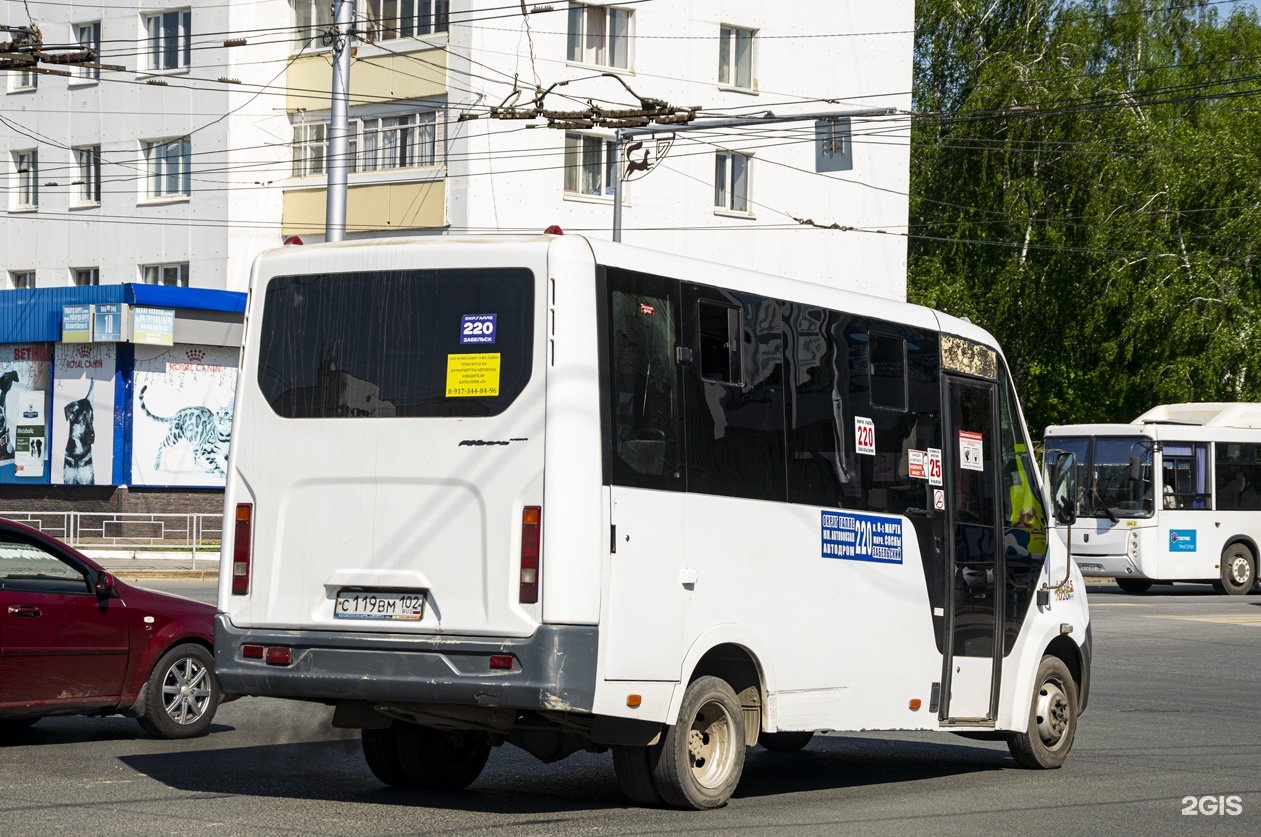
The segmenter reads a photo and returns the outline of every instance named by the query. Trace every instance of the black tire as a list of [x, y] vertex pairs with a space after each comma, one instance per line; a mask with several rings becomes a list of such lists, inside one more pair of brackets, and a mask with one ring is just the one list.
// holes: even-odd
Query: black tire
[[19, 736], [24, 733], [33, 725], [42, 719], [39, 717], [29, 717], [27, 718], [8, 719], [0, 720], [0, 741]]
[[653, 777], [653, 769], [661, 753], [661, 746], [618, 746], [612, 746], [614, 770], [624, 795], [634, 804], [646, 807], [660, 807], [663, 803], [663, 799], [655, 784]]
[[1246, 544], [1234, 543], [1227, 547], [1222, 556], [1221, 565], [1220, 583], [1214, 585], [1218, 591], [1231, 595], [1247, 595], [1256, 584], [1256, 558]]
[[653, 769], [655, 784], [665, 803], [674, 807], [697, 810], [714, 808], [724, 805], [733, 793], [740, 779], [745, 759], [745, 732], [742, 708], [734, 692], [726, 682], [714, 676], [703, 676], [692, 682], [686, 689], [676, 723], [667, 730], [659, 757]]
[[491, 744], [488, 736], [482, 732], [440, 730], [407, 723], [396, 723], [394, 727], [399, 761], [412, 787], [430, 790], [462, 790], [478, 778], [488, 760]]
[[1039, 667], [1029, 715], [1028, 728], [1024, 733], [1010, 733], [1007, 743], [1012, 756], [1021, 767], [1033, 769], [1052, 769], [1061, 767], [1071, 750], [1076, 732], [1079, 706], [1077, 686], [1064, 662], [1057, 657], [1045, 656]]
[[808, 745], [814, 736], [814, 731], [785, 731], [776, 733], [761, 732], [758, 737], [758, 744], [768, 751], [785, 753], [799, 751]]
[[189, 738], [206, 734], [221, 700], [221, 692], [213, 670], [213, 658], [209, 649], [194, 643], [185, 643], [168, 650], [155, 665], [148, 679], [140, 704], [137, 719], [142, 728], [152, 736], [169, 739]]
[[361, 731], [361, 747], [366, 762], [373, 775], [385, 785], [398, 788], [413, 788], [414, 784], [404, 769], [400, 758], [398, 740], [395, 728], [400, 722], [396, 722], [385, 728], [366, 728]]
[[1144, 579], [1116, 578], [1115, 581], [1118, 587], [1124, 592], [1132, 594], [1139, 594], [1147, 592], [1153, 585], [1152, 581]]

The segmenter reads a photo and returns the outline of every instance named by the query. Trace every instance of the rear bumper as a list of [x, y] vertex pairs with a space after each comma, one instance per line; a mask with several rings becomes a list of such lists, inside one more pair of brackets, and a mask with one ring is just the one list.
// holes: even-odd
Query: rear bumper
[[[593, 626], [540, 626], [533, 636], [524, 638], [343, 633], [320, 631], [238, 628], [221, 612], [215, 619], [215, 669], [223, 691], [236, 694], [327, 701], [349, 700], [374, 702], [435, 703], [529, 710], [559, 709], [590, 712], [594, 703], [598, 629]], [[245, 659], [240, 650], [245, 644], [290, 647], [293, 661], [288, 665], [271, 665], [260, 659]], [[511, 669], [490, 669], [491, 655], [512, 657]]]

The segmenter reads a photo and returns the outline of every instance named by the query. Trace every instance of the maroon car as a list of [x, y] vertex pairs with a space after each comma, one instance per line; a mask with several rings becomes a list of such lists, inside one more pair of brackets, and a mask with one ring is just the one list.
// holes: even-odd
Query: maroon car
[[212, 649], [214, 606], [127, 585], [69, 546], [22, 524], [0, 519], [0, 736], [30, 725], [44, 716], [74, 714], [107, 715], [120, 713], [136, 718], [146, 732], [161, 738], [183, 738], [205, 734], [222, 696], [214, 674]]

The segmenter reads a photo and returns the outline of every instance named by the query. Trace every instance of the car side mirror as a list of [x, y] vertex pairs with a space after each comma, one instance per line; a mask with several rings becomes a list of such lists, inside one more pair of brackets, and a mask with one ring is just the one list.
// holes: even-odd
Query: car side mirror
[[110, 598], [116, 593], [116, 582], [114, 576], [107, 572], [103, 572], [98, 575], [95, 586], [95, 591], [98, 598]]
[[1063, 525], [1070, 525], [1076, 521], [1076, 506], [1075, 499], [1077, 495], [1075, 454], [1069, 452], [1048, 450], [1044, 459], [1046, 466], [1044, 482], [1048, 489], [1054, 518], [1057, 523]]

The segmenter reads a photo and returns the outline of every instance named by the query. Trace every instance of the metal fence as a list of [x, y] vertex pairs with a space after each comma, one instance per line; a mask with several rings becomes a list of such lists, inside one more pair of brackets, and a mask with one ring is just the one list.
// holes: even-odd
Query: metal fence
[[210, 557], [218, 554], [222, 532], [222, 518], [220, 514], [198, 513], [110, 513], [86, 512], [3, 511], [0, 516], [32, 526], [77, 548], [92, 548], [146, 550], [158, 552], [189, 553], [194, 561], [199, 557]]

